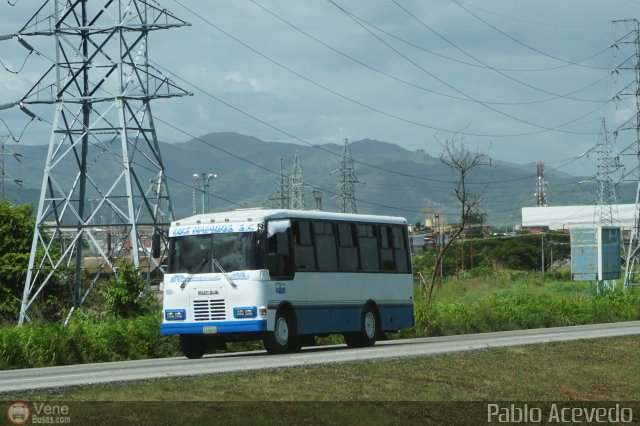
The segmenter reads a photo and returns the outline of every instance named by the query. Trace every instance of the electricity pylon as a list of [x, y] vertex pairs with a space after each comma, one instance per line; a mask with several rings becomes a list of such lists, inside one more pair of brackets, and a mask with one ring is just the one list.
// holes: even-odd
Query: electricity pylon
[[291, 177], [290, 178], [290, 208], [294, 210], [305, 210], [306, 208], [304, 192], [304, 180], [302, 172], [302, 168], [299, 156], [299, 152], [296, 150], [294, 158], [294, 163]]
[[5, 181], [10, 180], [19, 186], [22, 186], [22, 180], [18, 179], [12, 179], [6, 177], [5, 168], [5, 157], [9, 155], [13, 156], [15, 160], [19, 163], [21, 159], [22, 155], [17, 153], [13, 152], [7, 148], [5, 144], [10, 138], [9, 136], [0, 136], [0, 202], [5, 196]]
[[349, 144], [348, 139], [345, 139], [340, 168], [334, 172], [340, 171], [340, 193], [339, 195], [340, 211], [344, 213], [357, 213], [357, 210], [355, 194], [355, 184], [360, 182], [355, 175], [354, 164]]
[[626, 73], [633, 75], [629, 82], [613, 99], [631, 98], [634, 106], [634, 111], [632, 116], [622, 124], [618, 128], [614, 133], [617, 138], [623, 132], [632, 134], [632, 141], [621, 153], [636, 156], [637, 164], [629, 174], [636, 184], [636, 190], [634, 216], [634, 225], [630, 232], [629, 243], [627, 251], [624, 284], [624, 288], [640, 284], [638, 277], [638, 258], [640, 254], [640, 24], [638, 20], [632, 19], [613, 22], [625, 28], [626, 34], [615, 42], [612, 48], [617, 49], [629, 44], [632, 48], [632, 53], [614, 70], [614, 74]]
[[280, 159], [280, 170], [279, 174], [276, 179], [276, 183], [274, 192], [265, 200], [263, 204], [269, 204], [271, 208], [280, 209], [288, 209], [290, 205], [289, 190], [289, 177], [284, 174], [283, 161], [282, 156]]
[[597, 157], [597, 170], [596, 179], [597, 189], [596, 200], [597, 216], [599, 219], [599, 224], [606, 226], [613, 226], [618, 223], [617, 200], [615, 183], [612, 175], [621, 168], [618, 157], [614, 157], [612, 146], [606, 126], [605, 120], [603, 118], [598, 143], [593, 149]]
[[[150, 106], [151, 100], [188, 95], [148, 64], [148, 35], [154, 31], [189, 25], [152, 1], [136, 0], [112, 0], [94, 1], [48, 0], [18, 33], [20, 41], [29, 36], [52, 36], [55, 40], [54, 64], [23, 98], [21, 108], [31, 104], [54, 104], [55, 110], [36, 217], [36, 222], [18, 324], [29, 321], [29, 310], [43, 290], [57, 276], [68, 277], [73, 305], [66, 319], [80, 306], [103, 271], [117, 271], [118, 260], [129, 259], [136, 268], [159, 267], [166, 245], [164, 226], [173, 216], [163, 163]], [[96, 233], [106, 228], [121, 236], [110, 251], [97, 242]], [[88, 252], [97, 262], [97, 271], [88, 271], [83, 264]], [[146, 190], [148, 181], [153, 181], [154, 190]], [[148, 240], [155, 243], [150, 250]]]

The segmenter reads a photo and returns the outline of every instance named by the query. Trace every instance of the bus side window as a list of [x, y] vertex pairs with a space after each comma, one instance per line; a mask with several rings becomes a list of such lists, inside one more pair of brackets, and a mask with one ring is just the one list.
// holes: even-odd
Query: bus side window
[[368, 224], [360, 224], [357, 226], [358, 234], [358, 245], [359, 247], [362, 271], [369, 272], [377, 272], [380, 270], [379, 263], [378, 242], [377, 229], [374, 225]]
[[386, 225], [379, 225], [379, 231], [381, 270], [383, 271], [390, 272], [395, 271], [394, 256], [392, 245], [391, 235], [391, 231], [390, 226]]
[[315, 237], [318, 256], [318, 267], [320, 271], [338, 271], [338, 263], [336, 247], [336, 238], [333, 222], [317, 221], [314, 224]]
[[293, 259], [291, 255], [290, 236], [290, 232], [288, 228], [286, 231], [276, 233], [267, 239], [267, 259], [270, 276], [274, 279], [289, 279], [293, 278]]
[[315, 248], [313, 242], [311, 223], [310, 221], [302, 220], [297, 220], [292, 222], [293, 234], [293, 241], [295, 264], [295, 269], [299, 271], [313, 271], [317, 270], [315, 256]]
[[355, 225], [347, 223], [338, 223], [338, 254], [340, 265], [340, 271], [357, 271], [359, 268], [359, 261]]
[[397, 268], [397, 271], [401, 273], [406, 273], [410, 271], [410, 262], [409, 253], [407, 247], [407, 237], [405, 232], [405, 228], [399, 226], [395, 226], [392, 228], [393, 238], [393, 245], [394, 249]]

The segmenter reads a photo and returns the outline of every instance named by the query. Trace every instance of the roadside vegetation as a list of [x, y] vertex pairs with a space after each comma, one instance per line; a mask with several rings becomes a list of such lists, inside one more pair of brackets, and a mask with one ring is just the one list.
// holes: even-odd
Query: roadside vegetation
[[282, 369], [277, 376], [268, 371], [253, 371], [179, 379], [158, 379], [129, 383], [104, 384], [31, 392], [41, 398], [79, 400], [131, 401], [166, 400], [206, 400], [229, 401], [265, 400], [300, 401], [357, 401], [494, 400], [520, 401], [567, 400], [590, 400], [595, 401], [640, 400], [640, 368], [637, 352], [640, 336], [564, 342], [525, 346], [487, 349], [483, 351], [406, 359], [361, 362], [339, 365], [314, 365]]
[[[442, 276], [430, 291], [421, 278], [431, 276], [437, 255], [433, 251], [414, 256], [416, 326], [389, 336], [393, 338], [419, 337], [634, 320], [640, 320], [640, 291], [618, 291], [599, 293], [587, 283], [571, 282], [568, 268], [562, 264], [568, 256], [568, 237], [562, 233], [547, 236], [546, 254], [542, 257], [540, 236], [516, 236], [486, 240], [476, 239], [465, 248], [455, 246], [442, 257]], [[157, 297], [147, 291], [145, 283], [133, 267], [125, 264], [120, 267], [120, 273], [99, 283], [83, 308], [75, 312], [67, 326], [63, 326], [61, 319], [67, 315], [70, 275], [63, 270], [42, 296], [31, 322], [16, 328], [23, 284], [25, 279], [33, 224], [31, 206], [13, 206], [5, 200], [0, 202], [0, 369], [35, 367], [180, 355], [177, 339], [173, 336], [160, 336], [159, 329], [161, 319], [160, 304]], [[230, 351], [261, 349], [263, 344], [257, 342], [228, 345]], [[319, 344], [342, 343], [340, 335], [317, 340]], [[545, 274], [541, 274], [543, 257], [548, 263], [544, 265]]]

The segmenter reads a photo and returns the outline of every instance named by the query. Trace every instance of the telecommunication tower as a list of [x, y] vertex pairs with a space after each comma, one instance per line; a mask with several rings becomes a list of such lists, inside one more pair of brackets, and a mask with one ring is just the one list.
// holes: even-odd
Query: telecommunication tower
[[547, 207], [546, 188], [546, 184], [544, 176], [544, 162], [537, 162], [536, 165], [537, 173], [536, 186], [536, 190], [535, 192], [537, 207]]
[[295, 151], [294, 162], [292, 174], [290, 178], [290, 208], [294, 210], [306, 210], [304, 191], [304, 181], [300, 159], [298, 150]]
[[[120, 0], [86, 1], [57, 0], [46, 2], [16, 35], [20, 41], [32, 36], [51, 36], [55, 42], [54, 64], [20, 102], [21, 109], [31, 104], [53, 104], [55, 109], [37, 211], [35, 228], [18, 324], [28, 321], [30, 309], [44, 288], [58, 272], [67, 277], [73, 305], [66, 320], [83, 301], [103, 271], [117, 271], [117, 261], [127, 259], [136, 267], [149, 269], [160, 266], [166, 244], [165, 224], [174, 218], [166, 181], [165, 171], [150, 106], [151, 100], [189, 95], [149, 65], [148, 36], [154, 31], [189, 25], [152, 1], [136, 0]], [[96, 233], [106, 228], [121, 236], [110, 251], [97, 242]], [[87, 255], [97, 259], [97, 270], [90, 273], [83, 263]], [[147, 190], [148, 181], [153, 181], [154, 191]], [[109, 218], [102, 224], [98, 217]]]
[[340, 192], [339, 196], [340, 202], [340, 211], [344, 213], [357, 213], [357, 210], [355, 194], [355, 184], [360, 182], [356, 176], [355, 176], [353, 159], [349, 144], [348, 139], [345, 139], [340, 168]]
[[634, 111], [630, 118], [618, 127], [614, 134], [618, 138], [622, 133], [631, 135], [631, 141], [621, 152], [622, 154], [635, 156], [637, 162], [632, 170], [628, 174], [636, 185], [634, 216], [634, 224], [629, 237], [627, 252], [624, 282], [624, 288], [640, 285], [638, 273], [638, 262], [640, 254], [640, 21], [633, 19], [613, 22], [624, 29], [625, 34], [612, 45], [614, 52], [618, 50], [624, 51], [623, 47], [626, 45], [631, 46], [632, 53], [624, 59], [614, 71], [614, 75], [632, 74], [630, 81], [613, 99], [618, 100], [630, 97], [634, 107]]

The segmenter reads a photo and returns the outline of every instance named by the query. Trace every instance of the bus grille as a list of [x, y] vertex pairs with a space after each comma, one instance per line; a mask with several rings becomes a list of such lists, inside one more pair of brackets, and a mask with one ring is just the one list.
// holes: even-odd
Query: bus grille
[[225, 303], [224, 299], [204, 299], [202, 300], [193, 300], [193, 312], [195, 321], [226, 320], [225, 307]]

